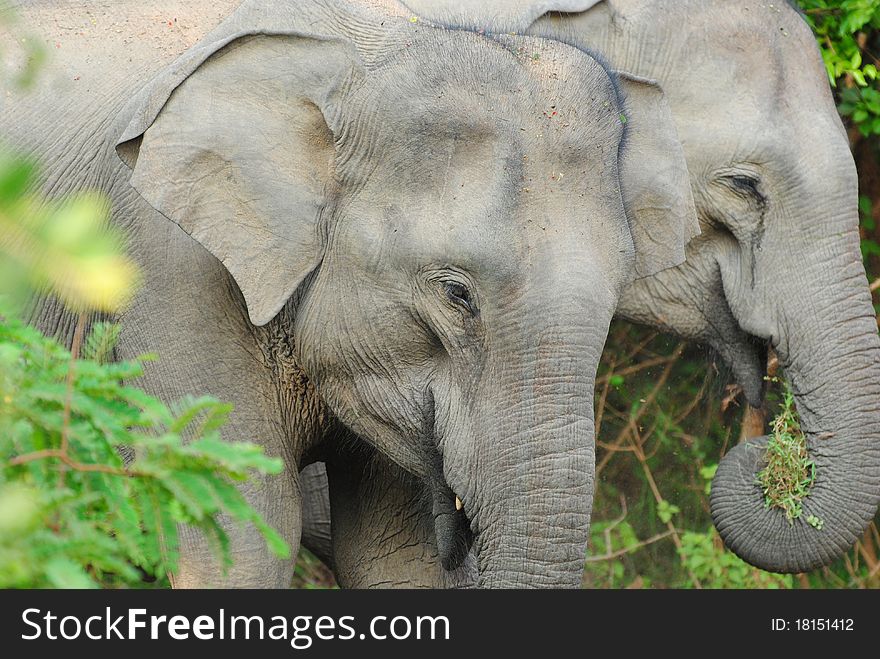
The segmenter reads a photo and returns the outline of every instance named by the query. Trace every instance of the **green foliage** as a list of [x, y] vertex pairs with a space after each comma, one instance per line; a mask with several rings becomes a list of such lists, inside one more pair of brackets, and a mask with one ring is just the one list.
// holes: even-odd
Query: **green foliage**
[[137, 268], [123, 253], [123, 239], [119, 232], [108, 226], [109, 206], [107, 200], [97, 194], [83, 193], [52, 203], [30, 192], [37, 185], [37, 169], [35, 163], [0, 151], [0, 254], [0, 294], [26, 298], [32, 290], [50, 291], [74, 311], [95, 310], [112, 313], [123, 307], [132, 293], [137, 282]]
[[760, 588], [769, 589], [792, 588], [793, 582], [791, 575], [782, 575], [765, 572], [752, 567], [724, 548], [714, 528], [710, 528], [707, 532], [686, 532], [681, 537], [681, 547], [679, 553], [685, 566], [699, 581], [703, 588], [728, 589]]
[[704, 488], [704, 494], [709, 495], [711, 491], [711, 483], [714, 478], [719, 464], [713, 464], [699, 468], [699, 474], [706, 482]]
[[840, 89], [840, 113], [850, 118], [864, 136], [880, 133], [880, 77], [875, 53], [868, 46], [872, 41], [876, 42], [880, 26], [880, 0], [797, 0], [816, 36], [831, 84]]
[[[829, 566], [804, 575], [780, 577], [749, 566], [725, 548], [712, 527], [708, 494], [720, 459], [739, 439], [744, 404], [736, 389], [722, 386], [728, 377], [721, 362], [713, 359], [705, 349], [616, 320], [611, 326], [597, 381], [597, 466], [591, 542], [585, 562], [584, 585], [596, 588], [845, 588], [878, 587], [880, 578], [876, 568], [880, 535], [872, 524], [870, 537]], [[768, 409], [794, 409], [781, 380], [768, 380]], [[805, 512], [800, 517], [810, 533], [822, 530], [823, 521]], [[613, 383], [618, 371], [625, 372], [626, 388], [616, 388]]]
[[[802, 515], [802, 501], [807, 497], [816, 477], [816, 465], [809, 455], [805, 438], [799, 424], [792, 391], [787, 384], [783, 382], [783, 399], [780, 411], [773, 422], [764, 457], [765, 466], [756, 474], [757, 481], [762, 490], [767, 508], [779, 508], [783, 510], [790, 524]], [[810, 524], [816, 528], [821, 528], [820, 524]]]
[[[219, 432], [232, 407], [206, 397], [182, 401], [173, 410], [128, 384], [143, 373], [141, 361], [102, 364], [90, 359], [73, 360], [67, 349], [0, 310], [5, 319], [0, 325], [0, 587], [83, 587], [96, 584], [139, 583], [143, 573], [155, 579], [177, 568], [178, 522], [196, 526], [210, 538], [225, 565], [229, 566], [228, 539], [218, 520], [221, 513], [258, 527], [275, 553], [285, 557], [289, 551], [285, 543], [246, 502], [233, 483], [244, 480], [250, 472], [278, 473], [282, 467], [280, 460], [267, 458], [255, 444], [222, 442]], [[103, 327], [85, 343], [108, 353], [114, 332]], [[126, 468], [116, 448], [120, 446], [132, 447], [137, 457]]]
[[[256, 444], [223, 442], [220, 433], [232, 407], [207, 397], [185, 399], [171, 408], [132, 385], [142, 375], [144, 358], [126, 362], [111, 361], [120, 326], [97, 322], [83, 342], [84, 328], [91, 311], [117, 312], [130, 296], [138, 272], [121, 251], [122, 239], [106, 227], [108, 203], [97, 195], [84, 195], [50, 204], [29, 193], [37, 177], [34, 164], [8, 155], [0, 158], [0, 587], [49, 587], [140, 586], [145, 580], [161, 582], [178, 567], [179, 523], [199, 528], [210, 541], [224, 569], [230, 565], [229, 538], [220, 523], [221, 516], [257, 527], [276, 556], [289, 556], [288, 545], [248, 504], [235, 485], [256, 473], [278, 474], [283, 462], [267, 457]], [[55, 295], [79, 313], [72, 351], [23, 323], [18, 316], [23, 302], [37, 290]], [[135, 456], [131, 464], [124, 465], [119, 448]]]
[[113, 349], [117, 342], [121, 331], [121, 325], [117, 323], [96, 322], [93, 326], [83, 348], [82, 354], [83, 358], [102, 364], [111, 360]]
[[657, 507], [657, 514], [659, 519], [664, 523], [668, 523], [672, 520], [673, 516], [681, 512], [679, 507], [664, 500], [659, 500]]
[[[597, 521], [591, 524], [591, 536], [590, 549], [585, 570], [585, 581], [592, 587], [618, 588], [632, 586], [634, 580], [627, 573], [625, 560], [637, 553], [642, 546], [636, 531], [628, 521], [619, 518], [612, 521]], [[636, 584], [647, 587], [650, 583], [642, 577]]]

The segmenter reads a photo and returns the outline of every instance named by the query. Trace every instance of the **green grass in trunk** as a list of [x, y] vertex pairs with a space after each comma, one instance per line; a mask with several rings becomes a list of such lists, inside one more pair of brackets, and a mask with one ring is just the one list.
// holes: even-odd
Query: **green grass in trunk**
[[[762, 490], [767, 508], [781, 508], [791, 524], [802, 515], [802, 500], [808, 495], [816, 476], [816, 465], [809, 456], [805, 437], [800, 427], [794, 403], [794, 397], [788, 385], [784, 383], [782, 409], [774, 420], [764, 459], [766, 465], [757, 475], [757, 480]], [[812, 527], [821, 528], [822, 521], [810, 515], [806, 520]]]

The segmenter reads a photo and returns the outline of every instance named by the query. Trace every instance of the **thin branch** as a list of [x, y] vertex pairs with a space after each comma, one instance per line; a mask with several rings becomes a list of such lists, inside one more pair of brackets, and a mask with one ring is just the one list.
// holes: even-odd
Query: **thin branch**
[[842, 557], [846, 566], [847, 571], [852, 579], [856, 579], [856, 570], [853, 565], [849, 557], [848, 553], [844, 553]]
[[[643, 404], [635, 414], [631, 416], [627, 424], [610, 445], [618, 448], [624, 442], [631, 432], [637, 428], [638, 422], [646, 411], [654, 401], [665, 384], [675, 364], [683, 352], [686, 346], [686, 342], [680, 342], [671, 355], [667, 358], [668, 362], [666, 367], [657, 381], [654, 387], [645, 399]], [[597, 464], [596, 473], [597, 479], [599, 474], [614, 454], [614, 450], [610, 449]]]
[[621, 515], [617, 518], [605, 529], [603, 534], [605, 539], [605, 547], [610, 550], [612, 546], [611, 531], [624, 521], [628, 513], [625, 496], [621, 495], [620, 500], [622, 510]]
[[652, 341], [658, 336], [658, 331], [651, 331], [648, 335], [644, 340], [639, 343], [628, 353], [624, 359], [624, 361], [628, 361], [634, 358], [638, 354]]
[[8, 465], [13, 466], [17, 466], [39, 460], [53, 458], [60, 460], [63, 464], [78, 472], [97, 472], [126, 477], [137, 476], [142, 477], [150, 475], [143, 472], [126, 470], [101, 464], [91, 464], [81, 463], [75, 460], [60, 449], [45, 449], [18, 456], [9, 460]]
[[878, 562], [876, 566], [868, 573], [866, 580], [870, 580], [880, 573], [880, 562]]
[[45, 449], [14, 457], [7, 462], [11, 466], [17, 466], [38, 460], [49, 458], [60, 458], [61, 452], [57, 449]]
[[677, 425], [690, 416], [693, 411], [702, 400], [709, 385], [712, 378], [712, 372], [707, 370], [702, 383], [701, 387], [696, 395], [688, 404], [680, 414], [673, 418], [673, 422]]
[[609, 443], [604, 442], [597, 440], [596, 445], [602, 448], [606, 451], [613, 453], [620, 452], [631, 452], [634, 450], [627, 446], [623, 446], [615, 444]]
[[[635, 430], [633, 435], [630, 436], [630, 441], [635, 450], [635, 454], [641, 465], [646, 478], [658, 505], [665, 500], [661, 494], [648, 464], [640, 442], [637, 438], [639, 433]], [[673, 541], [680, 554], [683, 547], [682, 543], [674, 526], [670, 519], [666, 524]], [[696, 589], [702, 589], [702, 585], [691, 568], [685, 565], [685, 568], [689, 575]]]
[[670, 360], [670, 356], [659, 356], [645, 361], [635, 365], [627, 367], [615, 372], [610, 372], [597, 379], [597, 384], [609, 381], [612, 375], [620, 375], [618, 376], [630, 375], [660, 364], [665, 364]]
[[670, 536], [674, 531], [667, 531], [653, 536], [634, 545], [598, 556], [590, 556], [585, 559], [585, 563], [599, 562], [616, 558], [635, 551], [643, 547], [664, 539]]
[[870, 291], [873, 292], [880, 288], [880, 277], [872, 282], [871, 282], [869, 286]]

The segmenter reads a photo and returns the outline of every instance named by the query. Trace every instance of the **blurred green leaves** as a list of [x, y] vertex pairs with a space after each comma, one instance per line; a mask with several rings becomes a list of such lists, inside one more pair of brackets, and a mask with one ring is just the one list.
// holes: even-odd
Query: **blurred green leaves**
[[672, 520], [673, 516], [681, 512], [679, 507], [665, 500], [661, 500], [658, 504], [657, 509], [658, 518], [665, 524]]
[[877, 42], [877, 36], [880, 31], [880, 0], [797, 0], [816, 36], [832, 86], [841, 88], [839, 110], [842, 115], [850, 118], [864, 136], [880, 133], [880, 77], [875, 49], [871, 44]]
[[[281, 460], [269, 458], [254, 444], [223, 442], [219, 433], [232, 407], [206, 397], [184, 400], [172, 409], [123, 382], [136, 379], [143, 371], [140, 361], [103, 364], [90, 360], [76, 360], [72, 388], [65, 386], [73, 359], [66, 349], [23, 323], [8, 319], [0, 325], [0, 574], [0, 587], [59, 587], [140, 582], [144, 574], [155, 578], [177, 569], [179, 522], [200, 528], [213, 543], [218, 555], [229, 566], [228, 537], [218, 521], [221, 513], [258, 527], [277, 556], [288, 556], [288, 546], [247, 503], [234, 485], [255, 471], [275, 474], [282, 470]], [[116, 446], [130, 446], [137, 457], [125, 467]], [[111, 332], [99, 325], [92, 335]], [[100, 338], [89, 343], [99, 345], [107, 341]]]
[[[135, 586], [151, 581], [161, 583], [178, 568], [180, 523], [198, 528], [208, 538], [224, 569], [231, 564], [228, 535], [220, 523], [221, 516], [256, 527], [276, 556], [289, 557], [289, 546], [244, 499], [235, 484], [257, 474], [277, 474], [284, 468], [281, 460], [267, 457], [256, 444], [224, 442], [220, 433], [233, 407], [208, 397], [191, 398], [169, 407], [132, 385], [142, 374], [145, 358], [113, 363], [113, 350], [121, 333], [118, 324], [95, 323], [87, 334], [84, 329], [95, 313], [119, 313], [134, 293], [138, 270], [125, 254], [123, 236], [109, 225], [109, 203], [105, 197], [89, 192], [50, 202], [35, 194], [39, 175], [34, 162], [4, 153], [0, 155], [0, 588]], [[21, 321], [19, 315], [26, 303], [41, 295], [54, 295], [78, 318], [71, 351]], [[134, 456], [131, 464], [124, 464], [119, 448]]]
[[0, 152], [0, 253], [0, 294], [19, 296], [33, 290], [51, 292], [73, 311], [99, 311], [109, 313], [120, 311], [133, 292], [137, 281], [137, 268], [123, 253], [123, 241], [119, 233], [108, 226], [109, 205], [105, 198], [91, 193], [78, 194], [58, 202], [49, 202], [28, 192], [35, 187], [36, 168], [33, 162]]
[[32, 35], [25, 34], [7, 0], [0, 0], [0, 65], [8, 65], [10, 74], [0, 68], [0, 82], [9, 82], [12, 87], [25, 90], [33, 84], [39, 70], [46, 58], [47, 52], [42, 40]]
[[[116, 324], [96, 323], [86, 337], [74, 338], [74, 353], [82, 347], [83, 359], [16, 318], [21, 302], [36, 291], [54, 294], [79, 315], [78, 326], [83, 326], [90, 311], [117, 312], [131, 294], [138, 271], [123, 253], [121, 237], [106, 226], [108, 205], [102, 197], [89, 194], [50, 204], [26, 193], [35, 179], [34, 165], [6, 155], [0, 163], [0, 464], [0, 587], [82, 587], [100, 585], [139, 585], [145, 576], [160, 580], [178, 567], [178, 523], [199, 527], [210, 540], [224, 567], [230, 565], [229, 540], [219, 521], [221, 515], [256, 526], [276, 555], [288, 557], [289, 547], [248, 504], [234, 485], [255, 473], [278, 474], [283, 462], [266, 457], [258, 445], [223, 442], [219, 433], [233, 408], [207, 397], [187, 399], [170, 408], [129, 384], [143, 374], [143, 359], [114, 363], [109, 360], [121, 330]], [[126, 467], [117, 448], [123, 446], [136, 456]]]

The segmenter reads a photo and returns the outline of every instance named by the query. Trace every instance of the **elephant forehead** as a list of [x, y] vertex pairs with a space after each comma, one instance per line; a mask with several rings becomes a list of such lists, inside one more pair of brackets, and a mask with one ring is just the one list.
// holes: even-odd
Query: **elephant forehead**
[[623, 251], [619, 244], [629, 239], [618, 186], [617, 155], [622, 129], [617, 92], [605, 68], [579, 50], [549, 40], [504, 36], [504, 42], [474, 33], [430, 28], [426, 37], [414, 38], [395, 57], [370, 73], [350, 97], [337, 159], [338, 172], [346, 183], [344, 197], [336, 210], [339, 221], [335, 244], [365, 265], [386, 263], [390, 252], [405, 269], [433, 261], [456, 262], [473, 271], [505, 269], [544, 244], [572, 245], [585, 254]]
[[[423, 241], [427, 232], [439, 233], [462, 245], [490, 233], [544, 231], [549, 224], [556, 233], [566, 227], [594, 231], [594, 220], [602, 220], [605, 227], [617, 224], [626, 229], [619, 186], [616, 143], [604, 143], [560, 149], [542, 139], [548, 128], [538, 127], [528, 131], [459, 130], [430, 125], [406, 139], [388, 140], [369, 152], [377, 161], [367, 168], [370, 174], [355, 185], [345, 187], [345, 215], [359, 218], [358, 223], [376, 234], [397, 234], [396, 241], [412, 235], [414, 243]], [[417, 231], [406, 231], [412, 225], [418, 227]]]
[[393, 170], [388, 176], [376, 178], [348, 194], [337, 210], [336, 245], [367, 269], [383, 269], [391, 262], [411, 272], [428, 263], [452, 263], [481, 276], [508, 279], [516, 275], [522, 263], [533, 261], [540, 254], [580, 253], [586, 261], [602, 263], [607, 272], [616, 272], [622, 254], [629, 254], [631, 240], [614, 168], [568, 168], [557, 165], [553, 159], [523, 156], [509, 144], [498, 141], [475, 144], [459, 141], [443, 155], [440, 162], [415, 169]]
[[[813, 35], [808, 25], [787, 2], [771, 3], [748, 1], [732, 4], [727, 0], [710, 0], [689, 6], [687, 17], [663, 3], [654, 3], [646, 6], [633, 2], [632, 17], [637, 26], [635, 34], [649, 33], [655, 41], [645, 40], [652, 45], [662, 36], [662, 41], [656, 44], [664, 56], [644, 57], [645, 75], [657, 78], [669, 93], [670, 101], [693, 120], [714, 126], [724, 125], [724, 119], [734, 118], [740, 130], [774, 132], [806, 109], [835, 113], [827, 87], [827, 75]], [[663, 68], [656, 69], [657, 62], [663, 62]], [[632, 70], [640, 72], [638, 63]], [[704, 107], [705, 115], [696, 111]]]
[[[581, 160], [614, 155], [623, 131], [617, 90], [607, 71], [595, 60], [579, 50], [551, 40], [503, 35], [492, 38], [466, 31], [425, 28], [396, 55], [368, 75], [349, 107], [348, 120], [353, 126], [349, 133], [378, 143], [426, 153], [441, 142], [458, 139], [477, 141], [498, 139], [519, 144], [532, 142]], [[615, 148], [597, 152], [595, 145]], [[362, 145], [350, 144], [353, 150]]]

